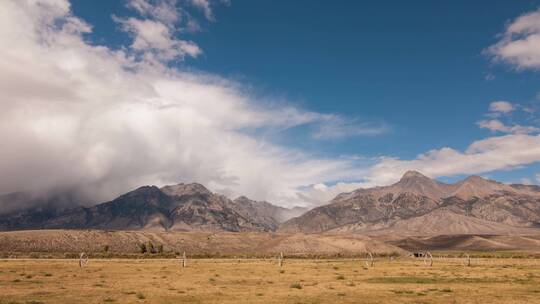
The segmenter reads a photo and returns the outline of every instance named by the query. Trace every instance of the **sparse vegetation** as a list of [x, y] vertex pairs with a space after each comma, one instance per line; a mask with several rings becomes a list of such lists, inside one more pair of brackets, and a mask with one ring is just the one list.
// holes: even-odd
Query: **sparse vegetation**
[[294, 284], [293, 282], [290, 286], [290, 288], [298, 289], [302, 289], [302, 285], [300, 283], [296, 282]]
[[152, 254], [156, 253], [153, 243], [149, 241], [147, 244], [147, 252]]
[[144, 253], [143, 254], [147, 252], [147, 248], [146, 244], [142, 243], [140, 244], [139, 245], [140, 253]]
[[[267, 261], [214, 260], [210, 259], [193, 261], [187, 268], [181, 268], [176, 260], [139, 260], [91, 261], [88, 267], [81, 270], [72, 260], [59, 261], [41, 260], [26, 261], [10, 260], [0, 262], [0, 284], [1, 288], [0, 303], [15, 303], [26, 304], [29, 299], [49, 304], [87, 303], [89, 298], [96, 299], [96, 303], [235, 303], [338, 303], [349, 304], [361, 302], [372, 303], [539, 303], [540, 263], [519, 259], [494, 259], [484, 266], [465, 267], [461, 264], [439, 262], [427, 269], [420, 261], [402, 259], [398, 261], [380, 260], [375, 268], [361, 272], [362, 264], [357, 261], [297, 260], [289, 258], [283, 269]], [[47, 273], [54, 273], [54, 279], [44, 279]], [[81, 281], [87, 286], [81, 291]], [[26, 279], [26, 275], [33, 275], [32, 279]], [[332, 267], [339, 267], [338, 274]], [[44, 281], [34, 280], [39, 277]]]

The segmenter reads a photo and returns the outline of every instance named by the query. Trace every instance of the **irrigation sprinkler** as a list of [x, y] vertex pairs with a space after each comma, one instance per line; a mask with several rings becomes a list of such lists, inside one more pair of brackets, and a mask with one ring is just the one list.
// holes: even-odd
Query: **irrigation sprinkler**
[[88, 255], [86, 253], [82, 252], [81, 254], [80, 252], [79, 263], [79, 267], [81, 268], [87, 265], [88, 263]]
[[431, 253], [429, 252], [425, 252], [423, 256], [423, 262], [425, 266], [432, 267], [433, 265], [433, 257]]
[[463, 265], [469, 267], [471, 266], [471, 259], [468, 253], [465, 253], [465, 260], [463, 261]]
[[187, 267], [187, 260], [185, 250], [183, 253], [182, 260], [182, 264], [181, 262], [182, 268], [183, 268]]
[[368, 251], [365, 256], [366, 257], [364, 261], [367, 268], [372, 267], [374, 267], [374, 259], [372, 253]]

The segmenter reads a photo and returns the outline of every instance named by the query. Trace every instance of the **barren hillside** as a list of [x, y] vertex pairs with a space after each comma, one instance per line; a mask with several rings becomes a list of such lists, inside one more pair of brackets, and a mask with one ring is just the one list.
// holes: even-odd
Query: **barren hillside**
[[27, 231], [0, 232], [0, 252], [49, 252], [53, 253], [76, 252], [102, 253], [104, 246], [108, 246], [111, 253], [139, 253], [139, 244], [151, 242], [155, 245], [164, 245], [164, 252], [181, 252], [185, 251], [190, 254], [206, 254], [215, 256], [228, 255], [274, 255], [280, 252], [289, 255], [309, 256], [318, 255], [360, 255], [368, 251], [380, 254], [405, 253], [402, 249], [367, 236], [355, 235], [348, 236], [342, 235], [314, 235], [292, 234], [250, 233], [240, 233], [178, 232], [123, 231], [80, 230], [37, 230]]

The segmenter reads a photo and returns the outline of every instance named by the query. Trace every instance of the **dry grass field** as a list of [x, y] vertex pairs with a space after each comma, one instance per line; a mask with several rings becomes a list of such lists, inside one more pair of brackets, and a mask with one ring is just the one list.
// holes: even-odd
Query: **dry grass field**
[[363, 261], [343, 260], [286, 260], [280, 269], [275, 260], [217, 260], [213, 259], [189, 260], [186, 268], [181, 268], [178, 260], [91, 260], [86, 267], [79, 268], [77, 260], [0, 260], [0, 304], [55, 303], [540, 303], [540, 261], [527, 259], [498, 259], [480, 260], [474, 259], [470, 267], [462, 266], [459, 261], [435, 261], [432, 267], [425, 266], [423, 261], [403, 258], [392, 260], [380, 257], [373, 268], [365, 268]]

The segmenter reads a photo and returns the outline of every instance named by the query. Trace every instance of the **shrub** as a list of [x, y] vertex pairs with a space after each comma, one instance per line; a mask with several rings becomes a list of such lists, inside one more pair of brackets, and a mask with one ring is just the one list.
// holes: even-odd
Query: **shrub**
[[141, 253], [146, 253], [147, 251], [147, 249], [146, 244], [142, 243], [140, 245], [139, 243], [139, 248]]
[[109, 245], [105, 245], [103, 248], [103, 250], [106, 254], [108, 252], [110, 248], [109, 249]]
[[300, 283], [296, 282], [292, 284], [291, 283], [290, 288], [301, 289], [302, 289], [302, 285]]
[[154, 246], [152, 242], [148, 242], [147, 246], [147, 250], [148, 252], [153, 254], [156, 253]]
[[157, 247], [157, 252], [159, 253], [163, 253], [164, 249], [163, 245], [161, 244], [160, 243]]

